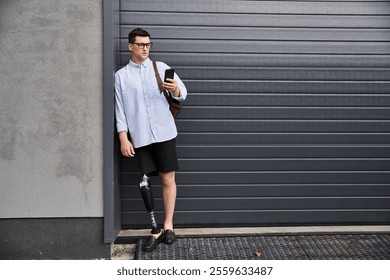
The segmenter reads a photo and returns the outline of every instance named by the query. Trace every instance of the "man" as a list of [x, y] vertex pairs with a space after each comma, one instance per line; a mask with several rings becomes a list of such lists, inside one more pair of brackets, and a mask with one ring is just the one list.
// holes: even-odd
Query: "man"
[[[161, 180], [164, 206], [164, 229], [157, 234], [152, 234], [145, 243], [144, 250], [151, 251], [161, 242], [172, 244], [176, 238], [173, 228], [173, 220], [176, 197], [176, 190], [175, 173], [178, 169], [178, 162], [176, 152], [176, 143], [177, 129], [166, 98], [159, 90], [152, 62], [149, 58], [149, 54], [152, 44], [150, 34], [145, 30], [138, 28], [130, 32], [128, 48], [131, 53], [131, 58], [128, 64], [115, 73], [116, 111], [117, 128], [120, 141], [120, 149], [123, 156], [130, 157], [137, 155], [141, 170], [143, 174], [158, 174]], [[169, 79], [163, 83], [163, 88], [171, 93], [174, 98], [180, 101], [186, 100], [187, 92], [186, 87], [175, 73], [174, 79]], [[157, 62], [158, 71], [163, 80], [165, 71], [169, 66], [161, 62]]]

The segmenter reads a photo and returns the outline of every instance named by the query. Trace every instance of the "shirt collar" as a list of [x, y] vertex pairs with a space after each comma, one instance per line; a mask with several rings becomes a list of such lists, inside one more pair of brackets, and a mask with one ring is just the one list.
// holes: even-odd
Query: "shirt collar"
[[143, 66], [144, 68], [148, 68], [152, 62], [149, 57], [141, 64], [138, 64], [134, 62], [130, 59], [129, 65], [133, 67], [139, 68], [139, 67]]

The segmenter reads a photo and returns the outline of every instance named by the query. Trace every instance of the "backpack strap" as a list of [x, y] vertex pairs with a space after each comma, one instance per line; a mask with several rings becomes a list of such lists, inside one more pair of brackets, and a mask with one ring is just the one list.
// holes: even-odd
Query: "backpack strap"
[[160, 76], [158, 72], [156, 61], [153, 61], [153, 66], [155, 74], [155, 75], [157, 82], [160, 92], [163, 92], [164, 90], [162, 86], [162, 81]]

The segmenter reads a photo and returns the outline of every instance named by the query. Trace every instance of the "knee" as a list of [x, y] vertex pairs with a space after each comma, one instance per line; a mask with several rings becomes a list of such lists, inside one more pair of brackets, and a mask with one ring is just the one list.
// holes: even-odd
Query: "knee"
[[161, 182], [164, 187], [175, 187], [175, 174], [174, 172], [171, 172], [167, 173], [161, 173], [160, 176]]

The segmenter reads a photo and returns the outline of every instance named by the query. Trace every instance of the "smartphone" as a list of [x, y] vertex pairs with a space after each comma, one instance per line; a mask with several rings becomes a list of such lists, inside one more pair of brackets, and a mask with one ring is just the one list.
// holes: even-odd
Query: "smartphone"
[[174, 75], [175, 71], [172, 67], [171, 69], [166, 69], [165, 71], [164, 82], [168, 82], [167, 79], [167, 78], [174, 79]]

